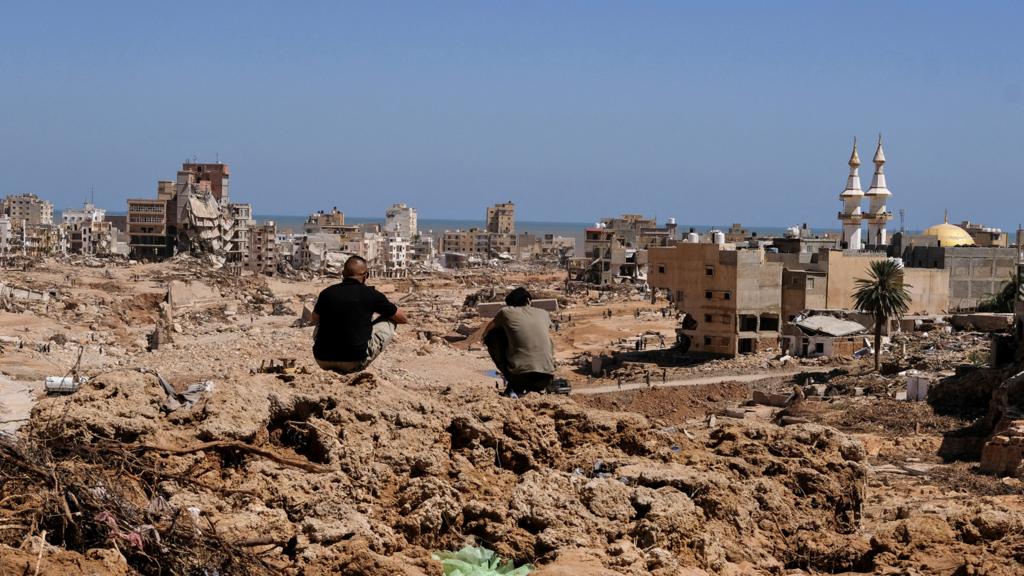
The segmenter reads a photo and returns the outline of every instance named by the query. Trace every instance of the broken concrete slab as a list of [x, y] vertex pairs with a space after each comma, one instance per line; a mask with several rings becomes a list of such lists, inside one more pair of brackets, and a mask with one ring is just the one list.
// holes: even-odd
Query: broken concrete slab
[[188, 282], [173, 280], [168, 284], [167, 301], [174, 310], [189, 309], [199, 309], [213, 307], [223, 304], [224, 299], [219, 290], [215, 287], [196, 281]]
[[787, 406], [793, 394], [774, 393], [755, 390], [752, 397], [754, 403], [775, 407], [782, 408]]
[[[488, 302], [486, 303], [481, 303], [477, 305], [477, 310], [481, 317], [488, 318], [492, 318], [497, 315], [498, 311], [507, 305], [503, 302]], [[554, 312], [558, 311], [558, 301], [555, 299], [538, 299], [531, 302], [531, 307], [542, 309], [550, 312]]]

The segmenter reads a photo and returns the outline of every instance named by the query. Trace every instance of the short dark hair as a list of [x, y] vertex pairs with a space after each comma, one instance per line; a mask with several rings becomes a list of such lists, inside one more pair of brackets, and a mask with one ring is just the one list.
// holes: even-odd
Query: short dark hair
[[528, 290], [523, 287], [517, 287], [508, 294], [505, 298], [506, 305], [520, 307], [529, 305], [532, 297]]
[[366, 272], [368, 268], [366, 260], [362, 257], [357, 255], [352, 255], [345, 262], [342, 274], [345, 277], [353, 277], [358, 276]]

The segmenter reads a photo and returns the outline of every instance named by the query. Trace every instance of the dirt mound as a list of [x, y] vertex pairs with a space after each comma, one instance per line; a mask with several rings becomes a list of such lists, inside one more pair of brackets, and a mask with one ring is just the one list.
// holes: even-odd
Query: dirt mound
[[[186, 557], [231, 573], [298, 566], [310, 573], [343, 569], [349, 573], [381, 573], [395, 554], [425, 571], [433, 549], [455, 549], [472, 538], [519, 562], [550, 562], [569, 549], [581, 549], [608, 568], [625, 574], [670, 573], [679, 566], [699, 566], [714, 573], [740, 566], [767, 573], [789, 566], [816, 568], [863, 565], [865, 556], [808, 547], [808, 527], [851, 550], [866, 550], [856, 535], [864, 479], [863, 450], [851, 449], [851, 440], [829, 428], [809, 425], [780, 428], [772, 425], [736, 424], [696, 432], [695, 439], [659, 428], [640, 415], [585, 408], [564, 397], [499, 398], [486, 388], [455, 384], [441, 390], [368, 374], [357, 376], [300, 375], [289, 384], [268, 376], [232, 376], [196, 405], [165, 415], [160, 409], [163, 393], [154, 377], [129, 370], [102, 374], [73, 397], [42, 401], [28, 435], [39, 465], [58, 463], [64, 471], [33, 521], [46, 526], [58, 526], [65, 501], [78, 532], [51, 530], [50, 543], [83, 553], [92, 548], [128, 547], [127, 562], [135, 570], [152, 573], [148, 558], [163, 559], [170, 540], [184, 546], [199, 537], [219, 544]], [[248, 552], [269, 547], [276, 551], [257, 560]], [[102, 487], [105, 499], [89, 497]], [[258, 549], [249, 541], [260, 534]], [[57, 498], [64, 491], [77, 497]]]

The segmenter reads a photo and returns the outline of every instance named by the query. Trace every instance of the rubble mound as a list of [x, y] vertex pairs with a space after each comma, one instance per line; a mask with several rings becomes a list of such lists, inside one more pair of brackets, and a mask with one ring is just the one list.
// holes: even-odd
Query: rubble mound
[[[182, 574], [203, 565], [230, 574], [304, 570], [308, 574], [436, 573], [430, 551], [457, 548], [473, 539], [520, 563], [555, 564], [572, 549], [599, 567], [622, 574], [671, 574], [684, 565], [714, 572], [776, 573], [785, 567], [829, 571], [869, 566], [872, 548], [857, 533], [866, 472], [858, 443], [830, 428], [808, 424], [781, 428], [770, 424], [732, 423], [687, 436], [635, 414], [580, 407], [570, 398], [533, 395], [517, 401], [495, 396], [491, 390], [455, 383], [443, 389], [371, 373], [354, 376], [307, 374], [287, 383], [266, 375], [233, 375], [200, 402], [167, 414], [161, 409], [163, 392], [154, 376], [125, 370], [100, 375], [72, 397], [44, 399], [36, 408], [31, 426], [16, 444], [4, 444], [4, 494], [32, 493], [32, 503], [14, 498], [0, 505], [0, 517], [19, 509], [23, 521], [47, 529], [50, 544], [84, 555], [91, 549], [120, 549], [131, 569], [145, 574], [175, 566]], [[18, 547], [9, 532], [0, 532], [0, 542]], [[33, 482], [48, 489], [29, 490]]]

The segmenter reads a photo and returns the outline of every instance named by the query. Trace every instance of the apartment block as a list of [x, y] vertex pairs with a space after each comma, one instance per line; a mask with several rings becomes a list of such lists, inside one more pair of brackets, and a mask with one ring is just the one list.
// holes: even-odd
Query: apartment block
[[127, 226], [128, 230], [130, 257], [138, 259], [160, 259], [168, 257], [172, 254], [171, 239], [168, 234], [168, 201], [159, 199], [128, 199], [128, 205]]
[[19, 229], [23, 226], [33, 227], [38, 226], [48, 226], [53, 224], [53, 206], [51, 202], [42, 200], [35, 194], [21, 194], [19, 195], [8, 195], [2, 202], [2, 208], [1, 212], [9, 217], [15, 229]]
[[515, 235], [515, 205], [511, 202], [506, 202], [492, 206], [487, 208], [486, 219], [486, 231], [494, 234]]
[[418, 232], [417, 211], [403, 203], [397, 203], [389, 207], [385, 213], [385, 221], [383, 228], [383, 233], [396, 235], [406, 239], [411, 239], [415, 238]]
[[733, 245], [708, 243], [680, 243], [670, 247], [652, 247], [648, 252], [650, 260], [649, 285], [669, 292], [678, 310], [685, 315], [679, 337], [684, 346], [696, 352], [728, 356], [756, 352], [765, 348], [778, 348], [781, 334], [782, 292], [782, 262], [769, 262], [763, 249], [737, 250]]

